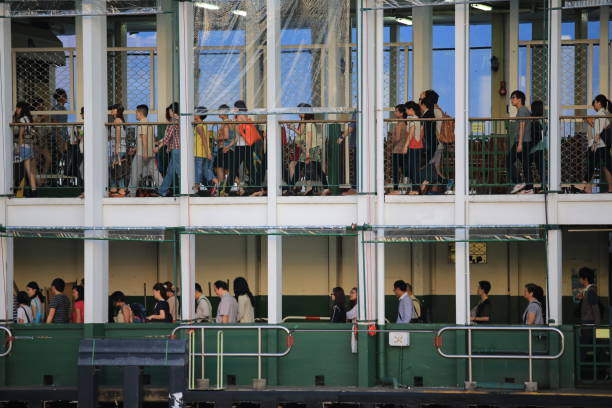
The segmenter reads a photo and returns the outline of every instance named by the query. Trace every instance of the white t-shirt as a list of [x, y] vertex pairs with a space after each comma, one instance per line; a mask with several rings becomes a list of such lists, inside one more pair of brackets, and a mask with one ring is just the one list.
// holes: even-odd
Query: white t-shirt
[[212, 316], [212, 308], [209, 300], [203, 295], [197, 300], [196, 315], [196, 319], [202, 321], [210, 321]]
[[32, 311], [30, 307], [31, 306], [19, 305], [17, 309], [17, 322], [26, 323], [31, 323], [33, 319], [32, 315]]
[[[601, 133], [611, 124], [608, 118], [598, 118], [594, 119], [593, 128], [593, 133], [588, 139], [588, 147], [590, 147], [594, 144], [596, 135], [600, 135], [600, 139], [596, 147], [597, 148], [606, 147], [605, 143], [601, 137]], [[596, 116], [608, 116], [608, 112], [604, 109], [601, 109], [595, 113]]]

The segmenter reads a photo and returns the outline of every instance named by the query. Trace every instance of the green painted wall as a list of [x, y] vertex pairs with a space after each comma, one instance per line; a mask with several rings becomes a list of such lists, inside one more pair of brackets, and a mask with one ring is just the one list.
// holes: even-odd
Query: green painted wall
[[[351, 353], [350, 332], [324, 332], [330, 329], [350, 329], [350, 325], [322, 323], [290, 323], [285, 326], [296, 331], [294, 347], [286, 357], [266, 359], [263, 363], [263, 374], [270, 385], [297, 386], [315, 386], [317, 377], [322, 378], [326, 386], [372, 386], [379, 382], [380, 378], [394, 378], [401, 384], [414, 386], [416, 377], [421, 377], [423, 386], [440, 387], [461, 386], [466, 378], [465, 362], [445, 359], [438, 355], [433, 345], [434, 333], [442, 326], [433, 324], [411, 325], [410, 328], [425, 331], [410, 334], [410, 346], [402, 348], [388, 346], [388, 333], [370, 336], [366, 333], [359, 333], [359, 353]], [[14, 335], [19, 336], [10, 355], [0, 359], [0, 385], [15, 386], [38, 386], [46, 384], [44, 376], [52, 376], [52, 384], [59, 386], [76, 385], [78, 380], [76, 363], [79, 339], [87, 337], [156, 337], [168, 335], [174, 326], [169, 324], [98, 325], [13, 325]], [[573, 326], [564, 326], [566, 350], [562, 360], [555, 362], [538, 362], [534, 364], [536, 381], [543, 387], [570, 387], [574, 385], [574, 367]], [[527, 363], [523, 361], [489, 360], [474, 362], [474, 380], [490, 383], [502, 383], [509, 381], [520, 384], [527, 380]], [[479, 333], [474, 336], [475, 352], [518, 352], [526, 349], [527, 334], [506, 332], [502, 333]], [[256, 358], [226, 358], [224, 367], [225, 381], [228, 376], [235, 376], [237, 384], [248, 385], [257, 375]], [[224, 330], [225, 352], [256, 351], [256, 332]], [[264, 329], [264, 351], [275, 352], [286, 350], [285, 333]], [[444, 335], [444, 351], [451, 353], [464, 353], [464, 335], [450, 333]], [[544, 334], [534, 338], [534, 347], [537, 351], [555, 353], [556, 340]], [[121, 377], [119, 369], [104, 369], [101, 374], [101, 383], [107, 385], [120, 385]], [[168, 379], [165, 369], [153, 368], [144, 371], [150, 375], [150, 384], [165, 385]], [[205, 375], [216, 384], [216, 358], [206, 358]], [[205, 337], [205, 351], [216, 352], [216, 333], [211, 330]], [[402, 330], [407, 326], [391, 324], [386, 328]], [[201, 368], [199, 358], [196, 362], [196, 373], [199, 378]], [[201, 350], [199, 333], [196, 342], [196, 350]]]

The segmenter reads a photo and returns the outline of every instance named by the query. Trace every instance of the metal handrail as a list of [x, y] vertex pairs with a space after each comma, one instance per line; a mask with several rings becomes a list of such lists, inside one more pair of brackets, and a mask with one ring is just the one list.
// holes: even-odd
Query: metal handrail
[[9, 328], [8, 328], [4, 326], [0, 326], [0, 330], [6, 331], [8, 340], [7, 343], [6, 341], [7, 345], [5, 350], [1, 355], [0, 353], [0, 357], [4, 357], [6, 356], [10, 353], [12, 349], [13, 341], [12, 342], [13, 337], [12, 333]]
[[[438, 354], [445, 358], [454, 359], [468, 359], [468, 380], [471, 385], [473, 381], [472, 359], [527, 359], [529, 362], [529, 383], [533, 385], [533, 360], [554, 360], [560, 358], [564, 352], [564, 335], [562, 331], [554, 327], [532, 326], [452, 326], [442, 328], [436, 333], [435, 344]], [[474, 354], [472, 351], [472, 331], [527, 331], [529, 336], [528, 341], [528, 350], [527, 354]], [[553, 332], [559, 334], [560, 344], [560, 351], [554, 355], [533, 355], [532, 331], [543, 332]], [[447, 354], [442, 351], [442, 334], [447, 331], [467, 331], [468, 335], [468, 354]]]
[[[283, 357], [289, 354], [294, 344], [292, 340], [287, 341], [287, 347], [284, 352], [276, 353], [262, 352], [262, 330], [280, 330], [285, 332], [288, 338], [294, 339], [292, 333], [287, 327], [276, 325], [264, 326], [256, 325], [182, 325], [173, 329], [171, 333], [171, 338], [175, 337], [177, 332], [184, 330], [200, 330], [202, 338], [204, 340], [205, 330], [210, 329], [222, 331], [225, 330], [257, 330], [258, 338], [258, 352], [254, 353], [225, 353], [222, 346], [217, 345], [217, 352], [213, 353], [207, 353], [202, 349], [200, 353], [196, 353], [194, 350], [190, 350], [189, 361], [191, 365], [192, 357], [195, 365], [195, 357], [202, 357], [202, 366], [205, 357], [216, 357], [221, 360], [225, 357], [256, 357], [258, 368], [258, 379], [262, 379], [262, 358], [277, 357]], [[222, 335], [218, 341], [224, 342]], [[219, 370], [219, 359], [218, 362], [218, 366], [217, 370]]]
[[312, 320], [325, 321], [329, 321], [330, 317], [307, 316], [287, 316], [282, 319], [283, 323], [288, 321], [289, 320]]

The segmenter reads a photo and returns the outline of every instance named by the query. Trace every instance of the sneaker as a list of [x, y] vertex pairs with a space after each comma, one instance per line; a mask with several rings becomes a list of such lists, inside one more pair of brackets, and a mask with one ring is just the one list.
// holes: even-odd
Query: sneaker
[[526, 190], [522, 190], [518, 193], [521, 194], [534, 194], [534, 190], [532, 189], [524, 189]]
[[443, 193], [446, 195], [453, 195], [455, 194], [454, 190], [450, 189], [447, 190]]
[[510, 193], [511, 194], [515, 194], [522, 190], [526, 187], [526, 185], [525, 183], [522, 183], [515, 185], [512, 189]]
[[230, 189], [230, 193], [237, 193], [239, 192], [239, 188], [237, 183], [234, 183], [232, 187]]

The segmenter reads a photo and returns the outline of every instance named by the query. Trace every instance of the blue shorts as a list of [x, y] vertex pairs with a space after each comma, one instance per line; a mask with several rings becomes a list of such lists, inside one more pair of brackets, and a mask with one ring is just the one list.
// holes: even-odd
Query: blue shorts
[[31, 159], [33, 156], [32, 148], [31, 145], [21, 145], [20, 148], [19, 152], [20, 160], [24, 161], [25, 160]]

